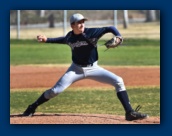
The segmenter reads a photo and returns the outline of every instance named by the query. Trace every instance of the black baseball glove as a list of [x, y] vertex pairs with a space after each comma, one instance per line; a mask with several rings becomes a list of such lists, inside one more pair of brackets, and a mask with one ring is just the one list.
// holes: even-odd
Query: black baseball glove
[[116, 36], [110, 40], [108, 40], [105, 44], [105, 45], [108, 49], [111, 48], [115, 48], [119, 46], [121, 43], [122, 45], [123, 39], [123, 38], [119, 36]]

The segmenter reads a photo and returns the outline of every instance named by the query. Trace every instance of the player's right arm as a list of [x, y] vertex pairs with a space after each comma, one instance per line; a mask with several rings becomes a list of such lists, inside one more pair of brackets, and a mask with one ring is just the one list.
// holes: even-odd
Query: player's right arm
[[38, 35], [37, 38], [38, 42], [49, 43], [63, 43], [61, 44], [65, 43], [65, 37], [49, 38], [45, 37], [47, 36], [42, 35]]

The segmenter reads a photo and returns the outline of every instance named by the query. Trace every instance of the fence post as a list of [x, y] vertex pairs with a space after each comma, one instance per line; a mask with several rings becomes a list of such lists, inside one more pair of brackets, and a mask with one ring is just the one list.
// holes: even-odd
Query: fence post
[[128, 27], [128, 10], [124, 10], [124, 19], [123, 24], [124, 22], [124, 28], [127, 29]]
[[114, 10], [114, 25], [117, 29], [117, 10]]
[[67, 10], [64, 10], [64, 17], [63, 15], [64, 19], [63, 25], [64, 23], [63, 27], [64, 37], [66, 35], [67, 27]]
[[20, 39], [20, 10], [17, 10], [17, 39]]

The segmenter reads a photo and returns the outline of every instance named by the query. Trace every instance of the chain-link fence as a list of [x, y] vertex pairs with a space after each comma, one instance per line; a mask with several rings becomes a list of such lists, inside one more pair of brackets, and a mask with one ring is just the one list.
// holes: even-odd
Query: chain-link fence
[[[66, 19], [67, 20], [66, 24], [66, 28], [64, 31], [64, 10], [20, 10], [20, 16], [18, 16], [17, 11], [18, 10], [11, 10], [10, 13], [10, 38], [16, 38], [27, 39], [34, 38], [36, 34], [45, 34], [45, 35], [53, 37], [65, 35], [67, 32], [71, 30], [69, 22], [70, 16], [75, 13], [80, 13], [87, 17], [90, 21], [86, 22], [86, 27], [99, 27], [115, 25], [115, 21], [117, 25], [118, 26], [116, 26], [125, 37], [135, 37], [135, 36], [148, 38], [153, 37], [160, 38], [160, 22], [159, 24], [160, 16], [160, 11], [158, 10], [145, 10], [127, 10], [127, 14], [128, 24], [127, 28], [124, 27], [125, 20], [124, 15], [124, 10], [117, 10], [114, 12], [115, 10], [67, 10]], [[16, 25], [19, 24], [20, 26]], [[147, 23], [150, 22], [152, 23]]]

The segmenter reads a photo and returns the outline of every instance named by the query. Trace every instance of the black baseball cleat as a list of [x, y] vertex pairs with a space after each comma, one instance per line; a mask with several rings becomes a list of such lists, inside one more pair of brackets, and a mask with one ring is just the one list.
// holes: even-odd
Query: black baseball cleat
[[138, 120], [145, 119], [149, 117], [147, 114], [140, 113], [138, 112], [141, 107], [140, 104], [136, 109], [135, 111], [131, 111], [131, 112], [125, 114], [125, 118], [127, 121]]
[[30, 105], [29, 105], [27, 109], [26, 109], [22, 115], [23, 116], [33, 116], [33, 114], [34, 114], [36, 109], [34, 108]]

